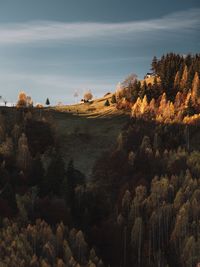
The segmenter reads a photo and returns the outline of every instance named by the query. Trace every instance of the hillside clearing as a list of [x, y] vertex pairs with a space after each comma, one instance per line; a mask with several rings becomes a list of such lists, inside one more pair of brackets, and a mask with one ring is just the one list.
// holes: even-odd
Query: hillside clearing
[[56, 124], [56, 129], [59, 140], [61, 152], [66, 164], [73, 158], [75, 167], [88, 176], [90, 175], [95, 161], [105, 152], [111, 149], [115, 145], [117, 137], [121, 130], [128, 120], [130, 114], [117, 110], [113, 104], [105, 108], [104, 104], [105, 100], [110, 98], [111, 94], [103, 98], [95, 100], [91, 104], [87, 103], [58, 107], [55, 108], [51, 113]]

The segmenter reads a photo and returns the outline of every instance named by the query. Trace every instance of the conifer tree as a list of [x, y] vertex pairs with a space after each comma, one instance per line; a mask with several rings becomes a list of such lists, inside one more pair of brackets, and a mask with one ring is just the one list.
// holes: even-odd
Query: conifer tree
[[142, 101], [140, 111], [141, 115], [147, 112], [148, 108], [147, 96], [145, 95]]
[[160, 94], [160, 88], [161, 90], [160, 85], [158, 82], [158, 79], [156, 75], [154, 78], [153, 85], [151, 87], [151, 98], [156, 98], [157, 99], [158, 98]]
[[49, 98], [47, 98], [46, 101], [46, 105], [49, 106], [50, 104]]
[[193, 79], [192, 86], [191, 95], [192, 101], [194, 104], [198, 104], [200, 96], [200, 82], [198, 73], [196, 72]]
[[140, 98], [143, 99], [144, 95], [145, 96], [147, 89], [148, 86], [147, 85], [146, 80], [144, 80], [143, 85], [142, 84], [141, 89], [139, 93]]
[[177, 93], [174, 101], [174, 105], [175, 109], [177, 109], [181, 107], [182, 101], [182, 94], [178, 91]]
[[157, 73], [158, 61], [156, 56], [154, 56], [151, 64], [151, 70], [155, 73]]
[[141, 114], [140, 113], [142, 102], [140, 98], [141, 97], [138, 97], [136, 102], [135, 103], [132, 108], [132, 115], [133, 117], [137, 117]]
[[174, 81], [174, 87], [177, 91], [180, 85], [180, 73], [181, 72], [177, 71]]
[[110, 103], [108, 99], [107, 99], [104, 104], [104, 106], [110, 106]]
[[113, 94], [111, 99], [111, 103], [114, 104], [116, 103], [116, 98], [115, 94]]
[[137, 250], [137, 258], [138, 266], [140, 267], [141, 265], [141, 255], [142, 251], [143, 237], [143, 221], [141, 217], [137, 217], [133, 226], [131, 233], [131, 244], [133, 249], [136, 250]]
[[180, 88], [183, 92], [184, 91], [188, 88], [185, 87], [187, 87], [188, 75], [188, 70], [187, 65], [185, 65], [182, 76], [180, 82]]
[[161, 98], [158, 110], [158, 115], [161, 115], [161, 117], [164, 112], [166, 108], [167, 104], [167, 102], [166, 93], [163, 93]]
[[155, 100], [153, 97], [149, 104], [149, 111], [151, 112], [151, 116], [154, 116], [156, 112], [156, 105]]
[[194, 103], [192, 99], [191, 93], [189, 90], [187, 97], [186, 96], [185, 107], [185, 112], [184, 110], [185, 115], [189, 116], [193, 116], [195, 113], [195, 109], [193, 103]]

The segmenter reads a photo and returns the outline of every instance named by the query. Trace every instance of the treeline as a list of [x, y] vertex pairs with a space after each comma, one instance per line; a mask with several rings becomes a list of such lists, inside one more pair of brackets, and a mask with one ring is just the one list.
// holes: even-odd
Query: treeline
[[[200, 83], [199, 79], [200, 71], [200, 54], [192, 55], [188, 55], [184, 57], [176, 54], [171, 53], [164, 56], [159, 60], [155, 57], [152, 62], [152, 67], [153, 73], [152, 77], [153, 81], [148, 83], [147, 84], [146, 79], [142, 82], [138, 81], [135, 75], [129, 76], [123, 83], [118, 85], [115, 95], [117, 102], [117, 108], [124, 108], [133, 109], [133, 116], [150, 116], [150, 118], [159, 117], [159, 112], [163, 109], [168, 108], [171, 112], [171, 116], [169, 113], [165, 119], [171, 120], [182, 121], [185, 117], [189, 117], [199, 113]], [[193, 118], [186, 118], [185, 121], [188, 122], [193, 121], [193, 119], [198, 120], [196, 116]]]
[[[193, 90], [185, 95], [179, 92], [177, 94], [175, 98], [174, 102], [168, 100], [165, 92], [157, 101], [153, 98], [149, 103], [145, 94], [143, 99], [138, 98], [136, 102], [132, 105], [131, 110], [131, 116], [138, 118], [142, 118], [146, 120], [155, 120], [160, 122], [171, 123], [175, 123], [173, 122], [179, 123], [194, 124], [199, 122], [200, 117], [199, 113], [200, 109], [200, 99], [198, 95], [194, 92], [196, 87], [194, 83]], [[197, 79], [197, 80], [199, 84], [199, 80]]]
[[191, 88], [193, 79], [196, 73], [200, 76], [200, 55], [198, 54], [193, 55], [189, 54], [185, 56], [182, 56], [178, 54], [171, 53], [162, 56], [161, 59], [153, 58], [151, 66], [154, 73], [160, 77], [161, 81], [161, 87], [165, 90], [168, 97], [173, 99], [179, 90], [182, 92], [188, 92]]

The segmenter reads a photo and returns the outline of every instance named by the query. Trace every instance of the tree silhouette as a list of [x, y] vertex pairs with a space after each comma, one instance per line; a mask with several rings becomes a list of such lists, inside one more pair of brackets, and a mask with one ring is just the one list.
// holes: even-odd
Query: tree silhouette
[[104, 106], [110, 106], [110, 103], [108, 99], [107, 99], [104, 104]]
[[49, 106], [50, 104], [49, 98], [47, 98], [46, 101], [46, 105]]

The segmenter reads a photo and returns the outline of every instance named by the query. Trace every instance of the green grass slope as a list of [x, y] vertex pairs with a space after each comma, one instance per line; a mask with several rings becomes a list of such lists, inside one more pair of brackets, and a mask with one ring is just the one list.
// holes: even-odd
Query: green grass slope
[[91, 104], [86, 103], [74, 105], [58, 107], [51, 109], [51, 114], [56, 125], [56, 130], [59, 141], [61, 151], [66, 164], [72, 157], [75, 167], [85, 174], [90, 175], [93, 166], [96, 160], [105, 152], [111, 149], [115, 145], [117, 137], [123, 127], [129, 119], [129, 115], [121, 111], [118, 111], [114, 105], [107, 107], [104, 106], [104, 102], [107, 97], [95, 101]]

